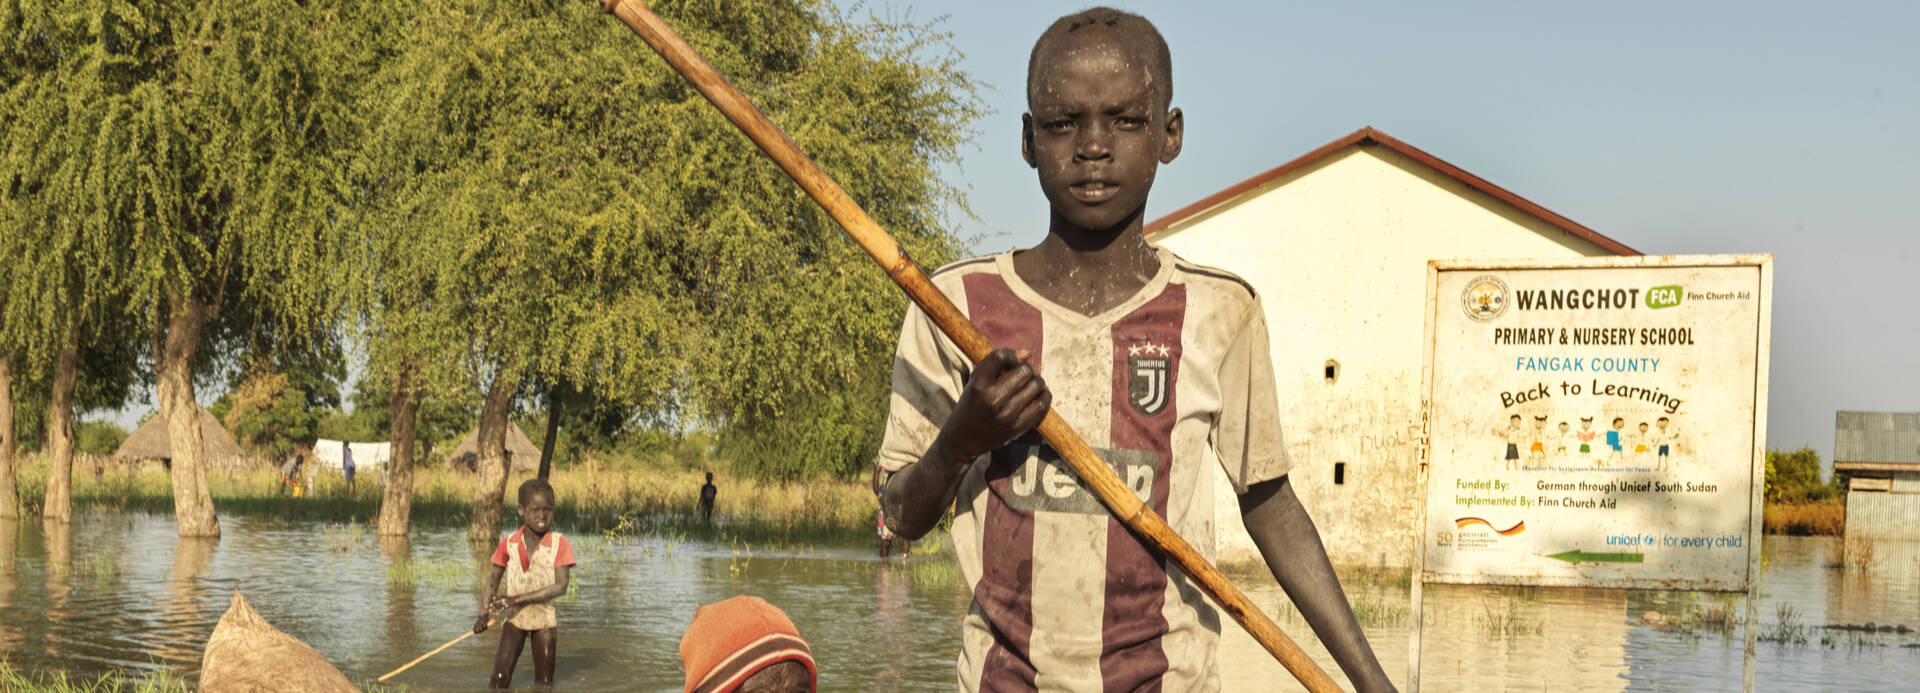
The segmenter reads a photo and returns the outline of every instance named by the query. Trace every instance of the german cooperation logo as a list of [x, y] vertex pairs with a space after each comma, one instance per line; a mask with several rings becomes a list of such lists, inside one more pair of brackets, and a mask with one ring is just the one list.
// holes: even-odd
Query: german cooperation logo
[[1462, 307], [1467, 316], [1477, 321], [1490, 321], [1502, 315], [1507, 310], [1509, 299], [1509, 289], [1503, 281], [1492, 275], [1482, 275], [1469, 282], [1461, 296]]

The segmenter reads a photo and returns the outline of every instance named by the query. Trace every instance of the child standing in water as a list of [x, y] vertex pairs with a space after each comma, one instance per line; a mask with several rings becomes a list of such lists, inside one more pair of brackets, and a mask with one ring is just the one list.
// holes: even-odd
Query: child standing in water
[[[487, 630], [491, 613], [518, 608], [518, 612], [504, 623], [489, 686], [495, 689], [508, 689], [525, 640], [531, 635], [537, 685], [552, 686], [557, 652], [557, 613], [551, 601], [563, 595], [569, 586], [570, 569], [576, 562], [568, 540], [561, 533], [551, 530], [555, 500], [553, 488], [544, 479], [534, 478], [523, 483], [518, 489], [518, 509], [524, 525], [501, 541], [491, 559], [493, 567], [483, 587], [483, 609], [472, 630], [477, 633]], [[505, 595], [495, 596], [498, 588]]]
[[[1217, 643], [1223, 617], [1165, 557], [1109, 513], [1033, 429], [1055, 405], [1173, 530], [1192, 538], [1210, 538], [1216, 517], [1215, 470], [1230, 479], [1246, 529], [1277, 582], [1359, 691], [1393, 689], [1356, 620], [1311, 519], [1291, 486], [1264, 308], [1252, 286], [1230, 272], [1191, 263], [1144, 239], [1144, 209], [1159, 166], [1176, 160], [1184, 134], [1184, 116], [1172, 105], [1171, 53], [1159, 33], [1145, 18], [1104, 7], [1058, 18], [1040, 35], [1029, 55], [1020, 149], [1050, 207], [1046, 238], [1032, 248], [961, 261], [932, 274], [931, 280], [999, 348], [975, 364], [918, 309], [909, 306], [896, 353], [893, 387], [879, 461], [891, 474], [880, 490], [887, 525], [902, 538], [922, 537], [953, 511], [950, 535], [973, 602], [961, 626], [956, 688], [965, 691], [1214, 691], [1221, 686]], [[1265, 89], [1261, 79], [1235, 85]]]

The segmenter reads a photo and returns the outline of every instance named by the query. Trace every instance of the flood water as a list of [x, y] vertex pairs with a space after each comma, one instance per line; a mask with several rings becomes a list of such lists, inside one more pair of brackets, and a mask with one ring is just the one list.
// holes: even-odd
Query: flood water
[[[48, 531], [38, 521], [0, 522], [0, 653], [14, 668], [87, 674], [168, 667], [191, 678], [211, 630], [237, 589], [275, 626], [306, 641], [362, 685], [462, 633], [473, 623], [478, 562], [459, 528], [416, 528], [410, 542], [388, 542], [325, 525], [268, 518], [224, 517], [219, 541], [179, 541], [170, 516], [129, 513], [82, 513], [66, 531]], [[742, 593], [759, 595], [784, 608], [815, 648], [823, 690], [951, 690], [959, 626], [967, 601], [952, 562], [921, 557], [880, 561], [869, 545], [774, 547], [680, 539], [664, 535], [614, 537], [590, 530], [568, 531], [580, 559], [575, 592], [560, 608], [558, 688], [576, 691], [680, 690], [679, 638], [697, 606]], [[1693, 691], [1740, 690], [1743, 642], [1740, 627], [1670, 627], [1643, 616], [1657, 610], [1670, 624], [1725, 608], [1743, 616], [1743, 600], [1685, 593], [1430, 586], [1426, 591], [1422, 690]], [[1920, 545], [1885, 543], [1849, 548], [1832, 538], [1767, 537], [1760, 626], [1787, 642], [1759, 644], [1760, 690], [1914, 690], [1920, 677], [1920, 564]], [[1409, 635], [1407, 587], [1387, 581], [1349, 583], [1375, 650], [1397, 683], [1406, 687]], [[417, 690], [475, 690], [485, 686], [498, 630], [465, 641], [391, 681]], [[1227, 691], [1299, 690], [1284, 670], [1229, 621], [1221, 653]], [[1334, 665], [1270, 580], [1243, 580], [1245, 591], [1339, 679]], [[524, 655], [515, 682], [530, 686], [533, 665]], [[1828, 628], [1873, 623], [1876, 630]]]

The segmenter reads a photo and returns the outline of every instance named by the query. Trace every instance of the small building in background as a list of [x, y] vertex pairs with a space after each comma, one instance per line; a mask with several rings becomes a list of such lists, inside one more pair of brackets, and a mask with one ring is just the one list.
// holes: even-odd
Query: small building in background
[[1850, 475], [1846, 505], [1845, 532], [1848, 539], [1920, 539], [1920, 413], [1838, 411], [1836, 422], [1833, 470]]
[[[1436, 259], [1519, 259], [1638, 255], [1637, 251], [1373, 128], [1365, 128], [1147, 224], [1148, 239], [1191, 261], [1224, 269], [1245, 278], [1261, 296], [1268, 326], [1286, 444], [1295, 465], [1290, 480], [1323, 535], [1329, 557], [1339, 566], [1409, 568], [1415, 559], [1414, 527], [1418, 505], [1418, 456], [1421, 442], [1427, 262]], [[1259, 560], [1224, 474], [1216, 474], [1215, 546], [1218, 560], [1237, 564]]]
[[[173, 446], [165, 417], [156, 412], [123, 441], [112, 455], [128, 463], [136, 464], [149, 460], [159, 461], [169, 469], [173, 456]], [[246, 458], [246, 454], [218, 419], [197, 404], [194, 411], [200, 428], [205, 463], [214, 466], [230, 467], [240, 465]]]

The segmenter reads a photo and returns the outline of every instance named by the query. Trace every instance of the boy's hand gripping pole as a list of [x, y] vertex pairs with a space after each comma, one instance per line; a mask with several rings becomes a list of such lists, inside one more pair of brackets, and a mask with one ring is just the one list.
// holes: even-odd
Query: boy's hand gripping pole
[[[640, 0], [600, 0], [602, 7], [632, 29], [823, 207], [971, 360], [978, 362], [994, 348], [946, 296], [935, 288], [927, 276], [866, 212], [789, 138]], [[1149, 544], [1166, 554], [1310, 690], [1319, 693], [1340, 690], [1331, 678], [1215, 568], [1202, 557], [1130, 489], [1056, 413], [1049, 411], [1037, 429], [1110, 511]]]

